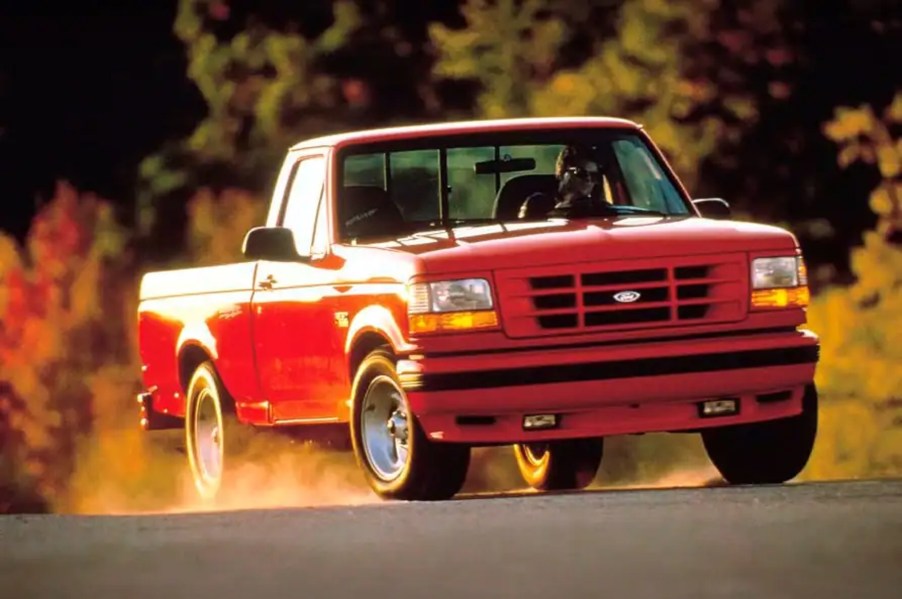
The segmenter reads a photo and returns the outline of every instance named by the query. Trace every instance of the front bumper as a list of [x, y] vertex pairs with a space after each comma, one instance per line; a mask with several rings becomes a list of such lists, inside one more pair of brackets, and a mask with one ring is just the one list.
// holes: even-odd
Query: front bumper
[[[496, 444], [618, 434], [688, 430], [775, 419], [800, 413], [803, 388], [813, 381], [819, 353], [818, 337], [809, 331], [779, 331], [638, 344], [579, 346], [550, 349], [480, 352], [447, 356], [426, 356], [398, 361], [398, 373], [413, 410], [428, 436], [435, 440], [481, 444]], [[698, 402], [725, 397], [737, 399], [739, 413], [712, 418], [699, 415]], [[524, 430], [523, 417], [535, 414], [556, 414], [558, 423], [554, 429]]]

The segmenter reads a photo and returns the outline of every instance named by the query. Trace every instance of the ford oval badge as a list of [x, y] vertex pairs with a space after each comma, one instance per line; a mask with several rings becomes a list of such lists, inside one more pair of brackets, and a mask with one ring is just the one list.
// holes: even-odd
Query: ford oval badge
[[629, 303], [637, 301], [641, 296], [639, 292], [630, 290], [626, 291], [619, 292], [613, 295], [614, 300], [621, 303]]

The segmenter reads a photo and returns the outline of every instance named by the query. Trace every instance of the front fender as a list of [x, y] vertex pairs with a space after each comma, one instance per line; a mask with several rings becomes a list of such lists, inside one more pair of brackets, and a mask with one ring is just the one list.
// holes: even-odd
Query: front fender
[[362, 336], [368, 333], [376, 333], [386, 338], [391, 345], [395, 355], [404, 355], [416, 349], [416, 347], [407, 342], [394, 314], [386, 307], [379, 305], [371, 305], [359, 311], [354, 317], [350, 323], [345, 345], [345, 354], [349, 355], [357, 342]]

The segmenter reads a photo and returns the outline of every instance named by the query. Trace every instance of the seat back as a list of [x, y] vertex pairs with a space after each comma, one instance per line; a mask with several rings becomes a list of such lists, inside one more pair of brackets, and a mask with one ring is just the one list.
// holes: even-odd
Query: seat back
[[558, 182], [553, 174], [532, 174], [518, 176], [507, 181], [496, 195], [493, 214], [494, 218], [502, 220], [514, 220], [518, 218], [520, 207], [531, 194], [538, 192], [546, 193], [552, 196], [557, 192]]
[[372, 186], [347, 186], [342, 188], [338, 208], [340, 228], [340, 240], [348, 239], [392, 236], [402, 233], [405, 227], [405, 222], [401, 213], [396, 204], [391, 200], [386, 191], [380, 187]]

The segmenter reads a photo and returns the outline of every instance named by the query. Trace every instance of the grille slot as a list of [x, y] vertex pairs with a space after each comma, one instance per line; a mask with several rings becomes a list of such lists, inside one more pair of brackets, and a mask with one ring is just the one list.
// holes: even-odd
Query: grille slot
[[581, 280], [583, 286], [629, 285], [630, 284], [666, 281], [667, 277], [667, 269], [647, 269], [643, 270], [612, 272], [588, 273], [582, 275]]
[[587, 313], [585, 317], [587, 327], [650, 322], [663, 321], [668, 320], [670, 312], [669, 308], [650, 308], [619, 311], [611, 311]]
[[578, 319], [576, 314], [565, 314], [563, 315], [554, 315], [538, 316], [537, 319], [541, 327], [545, 329], [561, 329], [574, 328], [578, 326]]
[[535, 308], [539, 310], [547, 309], [549, 310], [567, 308], [576, 308], [576, 294], [572, 293], [567, 294], [555, 294], [536, 296], [533, 300]]
[[706, 265], [699, 265], [695, 266], [690, 266], [676, 267], [674, 270], [676, 279], [680, 280], [687, 279], [698, 279], [707, 277], [710, 269], [710, 267]]
[[693, 284], [689, 285], [682, 285], [678, 287], [677, 296], [678, 299], [697, 299], [707, 297], [709, 290], [709, 286], [704, 284]]
[[571, 275], [560, 275], [554, 276], [534, 277], [530, 279], [532, 289], [537, 290], [543, 290], [567, 288], [573, 288], [575, 278]]
[[708, 305], [700, 304], [694, 304], [696, 305], [680, 306], [678, 308], [678, 318], [681, 320], [691, 320], [704, 318], [708, 311], [709, 307]]

